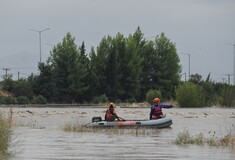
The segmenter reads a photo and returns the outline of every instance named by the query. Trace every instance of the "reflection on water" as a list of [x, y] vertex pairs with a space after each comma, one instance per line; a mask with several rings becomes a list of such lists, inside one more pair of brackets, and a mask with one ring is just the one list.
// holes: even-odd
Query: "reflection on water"
[[[209, 109], [198, 110], [196, 109], [176, 109], [166, 110], [165, 113], [173, 119], [173, 124], [171, 128], [150, 130], [145, 132], [145, 134], [137, 134], [133, 132], [125, 134], [105, 133], [79, 132], [65, 132], [60, 129], [63, 121], [64, 123], [77, 121], [76, 114], [81, 114], [83, 112], [95, 112], [88, 109], [76, 109], [72, 108], [60, 109], [55, 109], [41, 108], [33, 111], [35, 115], [30, 115], [20, 118], [15, 115], [15, 118], [18, 119], [21, 124], [25, 123], [24, 125], [14, 128], [14, 132], [13, 139], [17, 142], [13, 142], [10, 149], [12, 154], [10, 158], [12, 160], [53, 159], [66, 159], [70, 160], [81, 159], [151, 159], [196, 159], [194, 160], [203, 159], [210, 159], [227, 160], [234, 159], [235, 155], [235, 151], [227, 148], [218, 148], [214, 147], [190, 145], [191, 146], [177, 146], [171, 143], [180, 131], [184, 130], [188, 130], [190, 134], [197, 134], [201, 132], [205, 136], [209, 136], [212, 132], [219, 136], [224, 136], [235, 122], [235, 118], [231, 117], [235, 110], [223, 110], [223, 112], [218, 109], [213, 110]], [[130, 114], [133, 112], [138, 110], [140, 114], [148, 114], [149, 109], [125, 109], [125, 111], [119, 111], [127, 120], [128, 116], [132, 116], [131, 119], [140, 118]], [[29, 120], [38, 123], [34, 125], [27, 125]], [[48, 116], [38, 114], [44, 112], [47, 110]], [[85, 116], [89, 119], [93, 116], [93, 114]], [[102, 109], [101, 109], [96, 112], [103, 114]], [[224, 115], [219, 115], [221, 111]], [[37, 125], [40, 127], [35, 127]]]

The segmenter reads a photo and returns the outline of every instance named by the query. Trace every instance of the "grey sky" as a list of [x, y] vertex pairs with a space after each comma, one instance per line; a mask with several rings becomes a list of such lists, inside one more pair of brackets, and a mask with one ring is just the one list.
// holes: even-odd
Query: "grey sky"
[[[31, 72], [38, 73], [37, 68], [37, 63], [39, 60], [39, 34], [28, 29], [41, 30], [49, 27], [51, 29], [42, 33], [42, 61], [46, 60], [52, 47], [48, 44], [56, 44], [62, 41], [63, 37], [69, 32], [76, 37], [76, 42], [79, 46], [83, 40], [85, 42], [87, 54], [92, 46], [96, 47], [103, 37], [107, 35], [115, 36], [119, 32], [125, 35], [132, 34], [139, 25], [146, 38], [158, 35], [162, 32], [176, 44], [178, 52], [187, 53], [191, 54], [191, 74], [198, 73], [204, 77], [206, 77], [210, 71], [213, 80], [218, 81], [227, 80], [227, 74], [232, 74], [233, 70], [233, 47], [224, 43], [235, 43], [235, 0], [0, 0], [0, 24], [1, 28], [0, 33], [0, 77], [6, 73], [2, 68], [10, 68], [9, 73], [13, 74], [14, 78], [17, 79], [17, 72], [19, 71], [21, 77], [27, 77]], [[188, 56], [183, 54], [179, 54], [183, 69], [182, 73], [188, 73]]]

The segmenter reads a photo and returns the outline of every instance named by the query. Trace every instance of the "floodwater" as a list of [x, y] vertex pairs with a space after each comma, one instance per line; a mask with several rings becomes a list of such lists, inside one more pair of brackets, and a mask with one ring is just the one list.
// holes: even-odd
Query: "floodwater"
[[[182, 160], [186, 159], [199, 160], [206, 160], [210, 159], [217, 160], [235, 160], [235, 149], [224, 147], [211, 147], [207, 145], [199, 146], [195, 145], [177, 146], [171, 142], [177, 137], [179, 132], [186, 130], [192, 135], [203, 133], [204, 137], [222, 137], [232, 132], [235, 133], [235, 109], [210, 108], [196, 109], [182, 109], [176, 108], [163, 110], [166, 115], [172, 118], [173, 122], [171, 128], [145, 130], [144, 134], [137, 130], [133, 129], [133, 131], [129, 130], [121, 134], [111, 132], [107, 131], [103, 132], [65, 132], [62, 128], [67, 124], [85, 123], [90, 122], [93, 116], [100, 116], [104, 117], [104, 112], [106, 108], [12, 108], [12, 116], [14, 125], [12, 139], [9, 150], [10, 152], [9, 160], [56, 160], [61, 159], [66, 160], [89, 159], [118, 159], [131, 159], [135, 160], [140, 159], [168, 159], [177, 159]], [[118, 108], [118, 115], [125, 119], [147, 119], [149, 114], [149, 108]], [[7, 118], [9, 115], [10, 108], [0, 108], [0, 112], [3, 113]]]

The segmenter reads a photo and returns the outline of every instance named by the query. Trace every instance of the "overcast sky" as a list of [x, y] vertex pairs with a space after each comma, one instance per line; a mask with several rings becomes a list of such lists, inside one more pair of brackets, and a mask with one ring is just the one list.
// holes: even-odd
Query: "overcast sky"
[[[4, 67], [11, 69], [7, 72], [13, 74], [14, 78], [17, 79], [17, 72], [20, 72], [20, 77], [26, 77], [31, 73], [38, 73], [37, 66], [40, 57], [39, 46], [39, 33], [29, 30], [42, 30], [49, 27], [50, 30], [42, 32], [42, 61], [45, 62], [53, 45], [55, 45], [62, 41], [68, 31], [76, 38], [77, 45], [79, 45], [84, 41], [86, 46], [87, 54], [92, 46], [96, 47], [103, 37], [109, 35], [114, 36], [119, 32], [127, 36], [134, 33], [139, 25], [146, 39], [157, 35], [164, 32], [171, 41], [175, 43], [178, 53], [185, 53], [190, 54], [191, 66], [190, 70], [191, 74], [197, 73], [205, 77], [210, 73], [213, 80], [221, 82], [229, 80], [227, 75], [233, 73], [233, 46], [225, 43], [235, 43], [235, 0], [0, 0], [0, 81], [5, 73]], [[188, 73], [189, 67], [189, 55], [179, 54], [180, 60], [183, 68], [182, 73]], [[231, 83], [233, 78], [231, 75]]]

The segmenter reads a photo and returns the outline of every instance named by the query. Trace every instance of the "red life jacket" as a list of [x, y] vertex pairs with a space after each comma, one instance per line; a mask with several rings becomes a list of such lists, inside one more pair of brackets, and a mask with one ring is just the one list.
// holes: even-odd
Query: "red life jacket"
[[106, 121], [110, 121], [111, 120], [113, 116], [110, 110], [111, 109], [107, 109], [106, 111], [105, 118]]
[[161, 117], [159, 116], [164, 114], [163, 113], [161, 107], [159, 105], [155, 105], [154, 111], [153, 114], [153, 119], [157, 119]]

